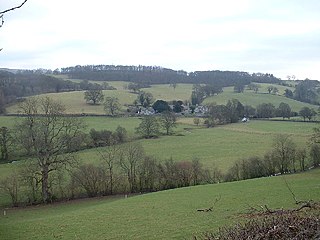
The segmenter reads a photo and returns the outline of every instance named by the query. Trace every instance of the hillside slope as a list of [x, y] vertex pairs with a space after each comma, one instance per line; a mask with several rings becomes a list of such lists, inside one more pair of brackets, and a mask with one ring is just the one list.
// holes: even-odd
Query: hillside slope
[[[277, 108], [281, 102], [287, 103], [291, 107], [292, 111], [300, 112], [301, 108], [306, 106], [313, 109], [317, 110], [319, 106], [314, 105], [302, 102], [292, 99], [285, 97], [280, 93], [279, 95], [269, 94], [265, 91], [261, 91], [257, 93], [255, 93], [252, 91], [245, 90], [244, 93], [236, 93], [233, 91], [233, 87], [229, 87], [222, 89], [225, 90], [221, 94], [204, 99], [204, 104], [212, 103], [221, 104], [225, 104], [231, 99], [237, 99], [244, 105], [250, 105], [254, 107], [258, 107], [256, 106], [263, 103], [271, 103]], [[277, 85], [272, 85], [278, 87], [281, 91], [281, 88]]]
[[[70, 203], [6, 211], [8, 215], [0, 217], [0, 239], [94, 239], [190, 239], [193, 235], [211, 230], [215, 230], [224, 225], [229, 225], [246, 219], [243, 214], [247, 213], [250, 206], [257, 207], [265, 204], [272, 208], [295, 208], [294, 201], [283, 179], [285, 178], [298, 199], [308, 200], [309, 199], [320, 201], [320, 187], [319, 183], [320, 169], [300, 174], [265, 178], [229, 183], [191, 187], [171, 190], [126, 198], [116, 201], [103, 200], [91, 201], [77, 205]], [[213, 207], [213, 212], [198, 212], [196, 209]], [[221, 200], [214, 203], [221, 196]]]

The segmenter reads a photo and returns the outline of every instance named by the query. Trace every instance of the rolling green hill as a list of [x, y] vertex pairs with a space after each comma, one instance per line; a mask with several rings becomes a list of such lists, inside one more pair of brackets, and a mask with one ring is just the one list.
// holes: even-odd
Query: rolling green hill
[[162, 85], [152, 85], [152, 87], [143, 89], [144, 91], [149, 92], [154, 96], [154, 99], [160, 99], [168, 101], [177, 100], [183, 100], [181, 101], [189, 100], [191, 95], [192, 89], [192, 84], [177, 84], [176, 88], [175, 89], [168, 84], [164, 84]]
[[[305, 103], [301, 102], [285, 97], [281, 95], [268, 94], [267, 92], [261, 92], [255, 93], [252, 91], [245, 90], [245, 93], [234, 93], [233, 87], [224, 88], [224, 90], [221, 94], [204, 99], [204, 104], [212, 103], [221, 104], [225, 104], [231, 99], [237, 99], [244, 105], [250, 105], [254, 107], [260, 104], [265, 103], [272, 103], [277, 108], [281, 102], [288, 103], [293, 111], [299, 112], [300, 109], [305, 106], [317, 110], [318, 106]], [[278, 87], [278, 85], [273, 85]]]
[[[277, 108], [282, 101], [289, 104], [293, 111], [298, 112], [302, 107], [307, 106], [311, 108], [318, 109], [318, 106], [305, 103], [284, 97], [283, 95], [285, 88], [294, 89], [279, 85], [271, 85], [279, 88], [279, 95], [268, 94], [267, 88], [271, 84], [259, 84], [260, 86], [259, 92], [255, 93], [251, 90], [245, 90], [244, 93], [234, 93], [233, 87], [227, 87], [223, 89], [223, 93], [205, 99], [203, 103], [206, 104], [214, 102], [218, 104], [226, 104], [229, 99], [237, 99], [244, 105], [250, 105], [254, 107], [262, 103], [273, 103]], [[43, 94], [40, 96], [48, 96], [65, 104], [66, 108], [66, 113], [70, 113], [75, 114], [75, 113], [98, 114], [105, 114], [102, 104], [98, 105], [94, 105], [86, 104], [84, 97], [84, 91], [78, 91], [74, 92], [69, 92], [57, 93]], [[190, 100], [192, 89], [192, 84], [177, 84], [175, 89], [168, 84], [162, 84], [158, 85], [153, 85], [149, 88], [144, 88], [141, 90], [152, 93], [154, 100], [160, 99], [168, 101], [177, 100]], [[120, 102], [123, 106], [122, 110], [125, 111], [126, 109], [125, 105], [130, 105], [137, 97], [137, 95], [124, 88], [127, 82], [118, 82], [109, 82], [109, 85], [116, 87], [118, 90], [107, 90], [103, 91], [105, 95], [119, 98]], [[16, 104], [7, 108], [7, 113], [16, 113], [18, 109]]]
[[[251, 121], [247, 123], [237, 123], [210, 128], [198, 127], [194, 125], [191, 118], [181, 118], [173, 136], [161, 136], [155, 139], [143, 139], [139, 140], [148, 155], [153, 156], [160, 160], [166, 160], [172, 157], [174, 161], [190, 160], [197, 158], [207, 167], [217, 166], [223, 171], [226, 171], [232, 164], [236, 160], [253, 156], [263, 156], [272, 146], [272, 142], [275, 136], [280, 133], [290, 134], [294, 142], [301, 147], [307, 146], [308, 140], [313, 132], [313, 128], [317, 126], [317, 123], [301, 122], [263, 121]], [[126, 128], [130, 137], [136, 137], [135, 129], [140, 123], [140, 118], [121, 118], [99, 117], [83, 117], [87, 126], [86, 131], [87, 133], [92, 127], [99, 131], [104, 129], [114, 131], [119, 125]], [[89, 159], [95, 161], [99, 158], [95, 149], [90, 149], [79, 152], [79, 157], [84, 160]], [[12, 126], [16, 118], [12, 117], [0, 117], [1, 125]]]
[[[216, 168], [220, 169], [224, 174], [235, 161], [245, 158], [256, 156], [262, 157], [266, 152], [272, 149], [272, 144], [273, 140], [277, 134], [282, 133], [291, 135], [293, 141], [299, 148], [308, 147], [308, 140], [313, 132], [313, 128], [317, 126], [317, 123], [299, 122], [267, 121], [251, 121], [245, 124], [241, 123], [233, 124], [211, 128], [196, 127], [192, 122], [192, 118], [181, 118], [173, 136], [161, 136], [156, 139], [142, 139], [138, 140], [144, 148], [147, 155], [155, 157], [158, 161], [164, 161], [171, 158], [175, 161], [191, 161], [196, 157], [207, 170], [212, 171]], [[135, 128], [140, 122], [139, 118], [119, 118], [97, 117], [85, 117], [83, 118], [87, 125], [87, 132], [92, 128], [99, 130], [105, 129], [114, 131], [118, 125], [126, 128], [130, 136], [135, 136]], [[99, 163], [100, 156], [96, 148], [79, 151], [76, 155], [81, 162], [92, 163]], [[16, 163], [0, 164], [0, 180], [20, 166], [20, 162], [14, 162]], [[14, 122], [16, 118], [12, 117], [0, 117], [1, 124], [5, 123], [10, 127]], [[0, 195], [0, 206], [11, 204], [8, 196]]]
[[[75, 91], [73, 92], [54, 93], [38, 95], [41, 96], [48, 96], [53, 99], [60, 101], [65, 105], [66, 109], [66, 113], [75, 114], [79, 114], [83, 113], [90, 114], [105, 114], [103, 108], [103, 104], [95, 105], [87, 104], [84, 98], [84, 91]], [[118, 97], [121, 105], [130, 104], [136, 99], [136, 94], [131, 93], [127, 91], [121, 90], [104, 90], [103, 92], [105, 96]], [[16, 104], [7, 108], [7, 113], [14, 113], [18, 112], [18, 108]], [[125, 110], [125, 107], [122, 108]]]
[[[320, 170], [318, 169], [306, 173], [258, 179], [236, 182], [192, 187], [170, 190], [132, 197], [119, 199], [100, 199], [42, 206], [20, 209], [7, 210], [6, 216], [0, 215], [0, 239], [6, 240], [21, 239], [132, 239], [192, 239], [192, 236], [208, 231], [213, 231], [225, 225], [232, 225], [242, 221], [249, 220], [245, 215], [251, 207], [257, 207], [266, 205], [270, 208], [295, 208], [294, 200], [283, 179], [284, 177], [299, 200], [320, 200], [319, 182]], [[197, 209], [208, 208], [213, 207], [213, 212], [198, 212]]]
[[[226, 171], [232, 164], [236, 160], [253, 156], [263, 156], [272, 146], [272, 142], [275, 136], [280, 133], [290, 134], [294, 142], [300, 147], [307, 147], [308, 140], [313, 132], [313, 128], [317, 126], [317, 123], [301, 122], [263, 121], [251, 121], [247, 123], [238, 123], [210, 128], [196, 127], [192, 122], [192, 118], [181, 118], [173, 136], [161, 136], [155, 139], [143, 139], [139, 140], [148, 155], [153, 156], [160, 160], [166, 160], [172, 157], [174, 161], [190, 160], [197, 158], [207, 167], [217, 166], [223, 171]], [[140, 118], [120, 118], [98, 117], [83, 117], [84, 120], [87, 125], [86, 132], [93, 128], [100, 130], [104, 129], [114, 131], [118, 125], [125, 127], [131, 137], [136, 137], [135, 133], [135, 129], [140, 123]], [[99, 158], [95, 148], [78, 152], [79, 157], [84, 160], [96, 161]], [[12, 117], [0, 117], [1, 125], [12, 126], [16, 118]]]

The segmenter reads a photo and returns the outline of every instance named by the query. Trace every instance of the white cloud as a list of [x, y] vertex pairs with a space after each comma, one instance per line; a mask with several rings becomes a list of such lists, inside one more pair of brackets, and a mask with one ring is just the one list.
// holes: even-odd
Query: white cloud
[[[189, 71], [200, 70], [240, 70], [252, 72], [270, 72], [279, 77], [294, 74], [301, 78], [320, 78], [320, 56], [314, 53], [319, 52], [318, 41], [320, 37], [320, 1], [314, 0], [305, 1], [301, 0], [247, 0], [243, 1], [231, 0], [222, 1], [214, 0], [173, 0], [153, 1], [141, 0], [133, 1], [125, 0], [111, 1], [93, 0], [89, 1], [63, 0], [48, 1], [34, 0], [27, 2], [22, 8], [5, 15], [5, 25], [0, 30], [0, 46], [5, 49], [1, 52], [0, 66], [16, 68], [54, 68], [80, 64], [131, 64], [156, 65]], [[16, 0], [2, 0], [1, 7], [20, 2]]]

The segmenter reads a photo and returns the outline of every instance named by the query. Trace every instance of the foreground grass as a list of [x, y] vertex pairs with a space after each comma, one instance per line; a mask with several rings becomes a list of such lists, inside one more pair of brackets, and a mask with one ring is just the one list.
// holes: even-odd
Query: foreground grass
[[[0, 239], [127, 239], [190, 239], [193, 235], [208, 231], [217, 230], [220, 226], [228, 225], [245, 220], [242, 214], [246, 213], [250, 206], [257, 207], [265, 204], [272, 208], [291, 208], [295, 207], [292, 197], [284, 182], [284, 177], [298, 198], [299, 199], [320, 201], [320, 187], [319, 182], [320, 170], [318, 169], [306, 173], [293, 175], [265, 178], [229, 183], [191, 187], [153, 193], [115, 201], [103, 200], [90, 201], [77, 204], [70, 203], [21, 209], [7, 210], [7, 216], [0, 216]], [[222, 199], [215, 204], [212, 212], [197, 212], [197, 209], [211, 207], [218, 196]]]

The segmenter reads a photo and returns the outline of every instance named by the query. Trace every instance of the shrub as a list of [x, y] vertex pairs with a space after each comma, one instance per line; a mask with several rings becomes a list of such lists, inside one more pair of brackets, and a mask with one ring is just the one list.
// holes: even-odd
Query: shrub
[[266, 216], [261, 219], [253, 219], [248, 222], [243, 224], [239, 224], [234, 227], [228, 228], [224, 228], [220, 229], [217, 233], [207, 233], [200, 237], [194, 237], [194, 239], [216, 240], [247, 239], [253, 239], [257, 240], [268, 239], [284, 239], [319, 239], [320, 235], [320, 218], [313, 216], [303, 216], [296, 214], [281, 214], [283, 215], [270, 216]]

